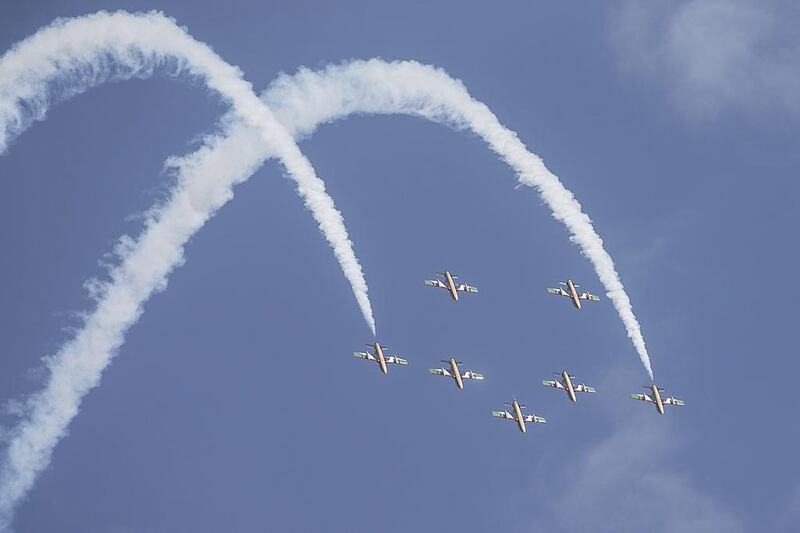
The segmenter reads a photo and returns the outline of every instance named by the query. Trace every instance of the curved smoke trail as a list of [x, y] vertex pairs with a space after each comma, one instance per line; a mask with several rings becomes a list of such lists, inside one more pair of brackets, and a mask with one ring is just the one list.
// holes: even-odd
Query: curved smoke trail
[[[45, 388], [26, 401], [27, 415], [12, 432], [0, 466], [0, 530], [9, 529], [14, 508], [29, 491], [38, 473], [48, 465], [52, 451], [76, 413], [85, 394], [99, 383], [102, 372], [124, 340], [125, 331], [141, 316], [142, 306], [152, 293], [165, 288], [168, 274], [182, 263], [184, 243], [233, 195], [232, 187], [248, 178], [266, 158], [278, 157], [333, 248], [373, 333], [374, 325], [365, 282], [341, 217], [321, 181], [288, 132], [242, 78], [240, 70], [224, 62], [209, 47], [196, 41], [172, 20], [156, 12], [143, 15], [103, 12], [86, 17], [58, 21], [16, 45], [0, 58], [0, 153], [4, 152], [10, 140], [37, 119], [41, 119], [50, 103], [85, 91], [105, 81], [147, 75], [163, 67], [198, 78], [231, 105], [235, 120], [227, 120], [220, 134], [208, 138], [204, 147], [196, 154], [205, 164], [198, 166], [191, 157], [174, 162], [179, 176], [168, 202], [149, 214], [143, 231], [136, 241], [125, 236], [115, 249], [122, 262], [110, 272], [110, 280], [100, 288], [97, 305], [76, 335], [45, 361], [50, 375]], [[240, 122], [248, 125], [251, 140], [231, 145], [231, 130]], [[52, 90], [55, 81], [62, 87], [57, 94]], [[242, 154], [246, 161], [236, 160]]]
[[469, 129], [486, 141], [490, 148], [515, 170], [520, 183], [536, 188], [556, 219], [564, 223], [583, 254], [590, 260], [618, 313], [648, 375], [653, 378], [651, 364], [639, 324], [613, 262], [591, 222], [572, 193], [562, 185], [557, 176], [548, 170], [541, 159], [527, 149], [514, 132], [504, 127], [486, 105], [472, 98], [461, 82], [452, 78], [443, 70], [412, 61], [392, 62], [373, 59], [326, 67], [319, 71], [301, 69], [293, 76], [282, 74], [261, 97], [296, 138], [308, 136], [321, 124], [354, 114], [384, 114], [397, 113], [415, 115], [460, 129]]
[[651, 364], [639, 324], [612, 260], [590, 220], [575, 197], [544, 164], [540, 158], [528, 150], [514, 132], [504, 127], [486, 105], [472, 98], [462, 83], [452, 78], [443, 70], [412, 61], [390, 62], [374, 59], [329, 66], [319, 71], [301, 69], [293, 76], [281, 75], [261, 97], [296, 138], [310, 135], [318, 125], [355, 113], [368, 114], [400, 113], [418, 116], [460, 129], [469, 129], [486, 141], [490, 148], [515, 170], [520, 183], [536, 188], [556, 219], [564, 223], [583, 254], [589, 259], [615, 307], [649, 376], [653, 378]]
[[[418, 116], [456, 128], [471, 130], [485, 140], [498, 155], [516, 171], [520, 183], [537, 188], [555, 218], [566, 225], [573, 241], [591, 262], [619, 315], [648, 375], [653, 378], [652, 367], [639, 324], [612, 260], [580, 204], [536, 154], [530, 153], [514, 132], [504, 127], [486, 105], [472, 98], [462, 83], [450, 77], [444, 70], [411, 61], [389, 62], [374, 59], [329, 66], [319, 71], [301, 69], [293, 76], [282, 74], [261, 96], [285, 127], [298, 139], [310, 136], [319, 125], [355, 114], [405, 114]], [[254, 132], [244, 124], [231, 131], [236, 137], [234, 144], [253, 138]]]
[[[0, 153], [10, 139], [43, 114], [52, 99], [65, 98], [108, 80], [150, 75], [154, 69], [166, 66], [199, 77], [231, 103], [242, 122], [228, 121], [223, 133], [209, 138], [203, 148], [187, 157], [172, 160], [180, 178], [170, 201], [150, 216], [138, 241], [123, 238], [117, 251], [123, 262], [111, 272], [111, 282], [104, 286], [95, 311], [87, 319], [84, 328], [47, 363], [52, 375], [46, 388], [29, 401], [30, 415], [15, 431], [0, 476], [0, 527], [7, 527], [14, 507], [30, 488], [36, 475], [46, 466], [54, 446], [77, 411], [83, 395], [99, 382], [100, 374], [122, 342], [124, 333], [142, 312], [141, 305], [154, 291], [164, 288], [167, 274], [183, 261], [183, 245], [232, 195], [232, 186], [246, 179], [268, 158], [277, 153], [294, 179], [330, 242], [343, 224], [322, 184], [287, 133], [275, 124], [273, 114], [253, 98], [237, 69], [223, 63], [208, 47], [196, 42], [170, 20], [156, 13], [143, 16], [102, 13], [86, 18], [60, 22], [25, 41], [0, 59]], [[582, 251], [591, 260], [652, 378], [649, 360], [639, 326], [611, 260], [579, 204], [535, 155], [528, 152], [513, 132], [504, 128], [485, 105], [472, 99], [462, 84], [436, 69], [413, 62], [388, 63], [374, 60], [327, 68], [321, 72], [302, 70], [294, 77], [282, 76], [263, 97], [280, 107], [279, 119], [298, 137], [309, 135], [318, 125], [354, 113], [406, 113], [474, 131], [516, 170], [522, 183], [536, 187], [557, 218], [566, 224]], [[70, 80], [72, 88], [55, 96], [48, 93], [47, 82], [64, 79]], [[338, 216], [327, 226], [317, 213], [329, 206]], [[337, 234], [350, 247], [346, 232]], [[308, 198], [322, 198], [321, 207]], [[342, 265], [341, 249], [334, 246]], [[127, 23], [142, 25], [133, 29]]]
[[[555, 218], [565, 224], [570, 232], [570, 238], [591, 262], [619, 315], [649, 377], [653, 379], [652, 367], [639, 324], [612, 260], [590, 220], [574, 196], [544, 164], [537, 155], [530, 153], [514, 132], [504, 127], [486, 105], [472, 98], [462, 83], [450, 77], [444, 70], [412, 61], [386, 62], [378, 59], [329, 66], [318, 71], [301, 68], [296, 75], [280, 75], [261, 97], [297, 140], [311, 135], [319, 125], [355, 114], [404, 114], [418, 116], [459, 129], [469, 129], [484, 139], [497, 154], [516, 171], [520, 183], [537, 188]], [[230, 132], [237, 137], [231, 145], [251, 140], [255, 132], [246, 125], [237, 125]], [[201, 165], [201, 154], [192, 154], [191, 158]]]
[[[42, 120], [51, 101], [68, 98], [107, 81], [150, 76], [156, 69], [167, 68], [177, 74], [183, 73], [203, 80], [209, 88], [231, 104], [237, 117], [259, 132], [269, 152], [265, 157], [278, 156], [332, 248], [351, 287], [366, 321], [374, 335], [375, 326], [366, 283], [341, 215], [310, 163], [302, 154], [294, 141], [254, 93], [251, 85], [243, 79], [239, 69], [226, 63], [206, 45], [195, 40], [173, 20], [158, 12], [134, 15], [124, 12], [101, 12], [84, 17], [59, 20], [16, 45], [0, 58], [0, 155], [6, 150], [9, 142], [35, 120]], [[58, 82], [60, 91], [53, 93], [52, 82]]]

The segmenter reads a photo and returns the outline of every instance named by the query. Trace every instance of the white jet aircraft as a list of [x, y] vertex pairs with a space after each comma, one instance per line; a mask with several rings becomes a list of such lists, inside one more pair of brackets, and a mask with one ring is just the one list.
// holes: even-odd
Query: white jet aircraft
[[652, 392], [652, 398], [646, 394], [632, 394], [630, 398], [637, 400], [654, 403], [660, 415], [665, 415], [665, 405], [683, 406], [685, 405], [684, 401], [673, 397], [662, 398], [660, 393], [666, 389], [660, 388], [653, 384], [654, 385], [644, 387]]
[[478, 293], [478, 288], [462, 283], [456, 284], [455, 280], [458, 277], [447, 271], [443, 273], [436, 273], [439, 275], [444, 277], [444, 281], [438, 279], [434, 280], [425, 280], [426, 285], [440, 288], [448, 290], [453, 300], [458, 301], [459, 297], [458, 292]]
[[366, 352], [354, 352], [353, 357], [377, 362], [383, 374], [388, 374], [387, 364], [407, 365], [408, 361], [393, 355], [388, 355], [383, 352], [386, 347], [377, 342], [373, 344], [366, 344], [374, 350], [374, 354]]
[[575, 307], [579, 310], [581, 309], [581, 300], [596, 301], [601, 299], [597, 296], [589, 293], [587, 290], [580, 294], [579, 295], [576, 288], [580, 286], [576, 284], [570, 279], [565, 282], [558, 282], [567, 288], [565, 289], [560, 287], [547, 289], [547, 293], [569, 297], [572, 301]]
[[458, 365], [464, 363], [451, 358], [448, 360], [442, 360], [442, 362], [448, 364], [450, 368], [430, 368], [428, 373], [435, 375], [453, 378], [458, 388], [463, 390], [464, 386], [463, 380], [467, 379], [482, 380], [485, 378], [482, 374], [472, 371], [468, 371], [462, 372]]
[[546, 386], [564, 390], [566, 391], [571, 401], [576, 403], [576, 393], [594, 393], [596, 392], [594, 388], [583, 384], [574, 385], [572, 381], [575, 377], [571, 375], [565, 370], [560, 374], [555, 372], [554, 374], [561, 377], [561, 381], [551, 380], [542, 380], [542, 384]]
[[526, 423], [546, 423], [546, 418], [537, 416], [534, 414], [523, 414], [521, 410], [525, 408], [525, 406], [518, 403], [518, 402], [515, 398], [512, 404], [507, 403], [503, 404], [511, 408], [512, 412], [505, 411], [493, 411], [492, 415], [499, 418], [516, 421], [521, 432], [526, 433], [527, 430]]

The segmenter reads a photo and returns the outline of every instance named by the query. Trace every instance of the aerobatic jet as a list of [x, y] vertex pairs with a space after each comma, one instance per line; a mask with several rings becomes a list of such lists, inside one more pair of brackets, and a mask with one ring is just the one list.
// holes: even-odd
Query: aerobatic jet
[[429, 373], [435, 375], [449, 377], [454, 379], [456, 386], [460, 389], [464, 388], [463, 380], [469, 379], [482, 380], [485, 378], [482, 374], [472, 371], [468, 371], [462, 372], [458, 365], [464, 363], [451, 358], [448, 360], [441, 360], [441, 362], [446, 363], [450, 367], [432, 368], [429, 369]]
[[478, 293], [478, 288], [462, 283], [456, 284], [455, 280], [458, 276], [453, 275], [448, 270], [443, 273], [436, 273], [444, 278], [444, 280], [425, 280], [425, 285], [436, 287], [448, 290], [453, 300], [458, 301], [459, 297], [458, 293], [461, 292]]
[[537, 416], [534, 414], [523, 414], [522, 411], [526, 406], [518, 403], [518, 402], [515, 398], [512, 404], [507, 403], [503, 404], [511, 408], [511, 412], [506, 410], [500, 411], [493, 411], [492, 415], [499, 418], [516, 421], [521, 432], [526, 433], [527, 430], [526, 423], [546, 423], [546, 418]]
[[683, 406], [686, 404], [682, 400], [672, 397], [662, 398], [660, 393], [666, 389], [660, 388], [653, 384], [654, 385], [644, 387], [652, 392], [652, 397], [645, 394], [632, 394], [630, 398], [637, 400], [654, 403], [660, 416], [665, 414], [665, 406], [670, 405], [679, 406]]
[[373, 349], [374, 353], [362, 352], [354, 352], [352, 356], [362, 359], [377, 362], [383, 374], [388, 374], [387, 364], [407, 365], [408, 361], [393, 355], [388, 355], [383, 352], [387, 347], [376, 342], [372, 344], [365, 345]]
[[547, 293], [569, 297], [572, 301], [575, 307], [579, 310], [581, 309], [581, 300], [594, 301], [599, 301], [600, 299], [598, 296], [591, 294], [587, 291], [579, 294], [577, 290], [578, 285], [573, 283], [573, 282], [570, 278], [565, 282], [558, 282], [567, 288], [565, 289], [561, 287], [547, 289]]
[[577, 398], [575, 393], [594, 393], [596, 392], [594, 388], [583, 384], [573, 384], [572, 380], [576, 376], [570, 375], [566, 370], [561, 373], [553, 373], [556, 375], [561, 377], [560, 381], [554, 380], [542, 380], [542, 384], [546, 386], [564, 390], [572, 402], [576, 402]]

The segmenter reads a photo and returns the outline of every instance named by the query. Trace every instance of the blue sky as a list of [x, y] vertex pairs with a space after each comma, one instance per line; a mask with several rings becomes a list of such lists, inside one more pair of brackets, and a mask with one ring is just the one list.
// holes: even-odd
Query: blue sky
[[[602, 295], [592, 268], [532, 190], [515, 190], [513, 174], [479, 139], [410, 117], [361, 117], [327, 125], [301, 144], [344, 215], [369, 284], [380, 339], [411, 363], [385, 376], [349, 354], [372, 339], [332, 253], [288, 180], [274, 161], [266, 164], [191, 242], [166, 291], [153, 296], [98, 388], [90, 393], [30, 496], [17, 512], [16, 530], [109, 532], [227, 531], [643, 531], [792, 531], [800, 516], [800, 475], [795, 457], [799, 434], [793, 422], [794, 327], [793, 275], [797, 268], [797, 107], [793, 101], [798, 70], [792, 65], [794, 8], [779, 2], [757, 9], [737, 1], [694, 0], [679, 7], [646, 11], [638, 1], [568, 8], [540, 2], [498, 8], [481, 3], [261, 3], [79, 2], [0, 6], [0, 41], [4, 50], [57, 17], [86, 14], [98, 9], [163, 10], [243, 72], [259, 91], [280, 72], [357, 58], [413, 59], [443, 67], [482, 101], [563, 179], [591, 216], [627, 287], [650, 349], [657, 382], [688, 403], [657, 418], [653, 409], [626, 398], [648, 380], [608, 300], [578, 313], [543, 290], [567, 275]], [[40, 358], [57, 350], [91, 304], [82, 283], [105, 272], [99, 263], [120, 235], [139, 232], [141, 216], [171, 184], [162, 163], [194, 148], [199, 134], [210, 131], [226, 108], [195, 83], [158, 76], [101, 87], [54, 108], [15, 142], [0, 163], [6, 193], [1, 198], [0, 308], [5, 355], [0, 360], [0, 394], [4, 401], [19, 399], [43, 386]], [[489, 414], [515, 396], [549, 421], [524, 435]], [[422, 284], [423, 279], [447, 267], [482, 291], [456, 304]], [[599, 391], [573, 405], [538, 382], [565, 367]], [[452, 354], [487, 377], [461, 391], [425, 371]]]

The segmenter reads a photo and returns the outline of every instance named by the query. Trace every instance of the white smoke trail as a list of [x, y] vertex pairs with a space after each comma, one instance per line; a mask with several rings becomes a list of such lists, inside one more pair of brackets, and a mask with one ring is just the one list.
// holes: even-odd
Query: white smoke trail
[[546, 167], [541, 159], [527, 150], [514, 132], [504, 127], [486, 105], [472, 98], [462, 83], [441, 70], [412, 61], [391, 62], [374, 59], [326, 67], [320, 71], [301, 69], [293, 76], [281, 75], [262, 96], [281, 122], [298, 138], [308, 136], [321, 124], [356, 113], [367, 114], [388, 114], [399, 113], [419, 116], [460, 129], [469, 129], [486, 141], [492, 150], [516, 171], [519, 182], [536, 188], [556, 219], [564, 223], [583, 254], [589, 259], [613, 303], [651, 380], [653, 375], [649, 357], [639, 324], [612, 260], [590, 220], [574, 197]]
[[[54, 355], [46, 359], [50, 375], [45, 388], [27, 400], [27, 415], [12, 432], [0, 472], [0, 530], [9, 529], [14, 508], [29, 491], [38, 473], [48, 465], [52, 451], [78, 409], [83, 396], [99, 383], [101, 374], [123, 341], [125, 332], [138, 318], [149, 295], [165, 287], [168, 273], [183, 262], [183, 245], [232, 195], [232, 186], [247, 179], [266, 158], [278, 156], [335, 252], [373, 334], [374, 326], [365, 283], [342, 220], [323, 184], [292, 138], [242, 78], [240, 71], [224, 62], [209, 47], [194, 40], [186, 31], [158, 12], [144, 15], [103, 12], [86, 17], [59, 21], [28, 38], [0, 57], [0, 154], [6, 149], [9, 141], [35, 119], [41, 119], [51, 101], [77, 94], [105, 81], [147, 75], [164, 65], [198, 78], [230, 104], [241, 123], [228, 123], [226, 136], [210, 137], [206, 146], [191, 157], [178, 161], [178, 179], [170, 201], [149, 215], [144, 230], [137, 241], [124, 237], [117, 248], [122, 263], [111, 271], [110, 281], [102, 286], [95, 310], [87, 317], [81, 330]], [[243, 141], [239, 128], [247, 130], [252, 142]], [[51, 88], [55, 81], [67, 87], [55, 92]]]
[[[521, 184], [537, 188], [555, 218], [566, 225], [571, 234], [571, 239], [591, 262], [619, 315], [648, 375], [653, 378], [652, 368], [640, 327], [610, 255], [604, 249], [603, 242], [577, 200], [546, 167], [539, 157], [529, 152], [513, 131], [504, 127], [486, 105], [472, 98], [461, 82], [452, 78], [443, 70], [412, 61], [390, 62], [374, 59], [329, 66], [319, 71], [300, 69], [296, 75], [281, 75], [262, 96], [277, 117], [297, 139], [310, 136], [319, 125], [355, 114], [402, 114], [415, 115], [460, 129], [469, 129], [484, 139], [494, 151], [516, 171]], [[255, 134], [242, 127], [240, 143]]]
[[[43, 114], [53, 95], [47, 94], [47, 81], [66, 79], [72, 83], [68, 96], [107, 80], [147, 75], [157, 67], [169, 66], [204, 79], [208, 86], [230, 101], [245, 124], [228, 124], [227, 136], [214, 137], [202, 150], [178, 162], [180, 178], [171, 201], [151, 216], [138, 242], [123, 240], [118, 250], [124, 262], [112, 271], [112, 282], [106, 285], [95, 310], [77, 336], [47, 362], [52, 375], [46, 388], [29, 401], [30, 417], [15, 431], [0, 476], [0, 528], [8, 525], [14, 506], [28, 491], [39, 471], [48, 463], [53, 447], [77, 412], [82, 396], [99, 382], [100, 375], [123, 340], [124, 332], [140, 316], [142, 304], [153, 291], [164, 288], [167, 274], [182, 261], [183, 243], [232, 196], [231, 187], [249, 176], [265, 159], [277, 153], [297, 182], [299, 174], [314, 177], [298, 187], [315, 214], [327, 206], [311, 204], [307, 198], [324, 196], [324, 186], [297, 148], [274, 123], [270, 111], [251, 99], [250, 88], [236, 69], [224, 64], [210, 49], [198, 43], [160, 14], [141, 16], [102, 13], [87, 18], [61, 22], [26, 41], [0, 59], [0, 152], [6, 147], [9, 139]], [[641, 333], [614, 267], [591, 223], [572, 196], [544, 166], [540, 159], [526, 150], [513, 133], [505, 129], [484, 105], [472, 99], [462, 85], [441, 71], [412, 62], [389, 64], [376, 60], [329, 68], [320, 74], [302, 70], [294, 79], [284, 75], [265, 97], [282, 105], [281, 121], [290, 125], [295, 136], [308, 135], [321, 123], [353, 113], [408, 113], [475, 131], [518, 172], [521, 183], [536, 186], [558, 219], [566, 223], [583, 252], [591, 259], [620, 314], [648, 372], [652, 375]], [[342, 219], [338, 216], [328, 227], [318, 220], [327, 237]], [[26, 56], [27, 48], [41, 48], [38, 55]], [[125, 22], [143, 25], [133, 29]], [[231, 155], [237, 167], [230, 167]]]
[[[250, 84], [242, 79], [240, 70], [224, 62], [206, 45], [196, 41], [171, 19], [158, 12], [134, 15], [124, 12], [101, 12], [84, 17], [57, 21], [16, 45], [0, 59], [0, 154], [5, 151], [10, 140], [37, 119], [42, 119], [51, 100], [67, 98], [109, 80], [149, 76], [157, 68], [164, 67], [199, 78], [232, 105], [237, 115], [261, 134], [267, 148], [272, 151], [264, 157], [278, 156], [331, 246], [351, 287], [366, 321], [374, 335], [375, 326], [365, 280], [341, 216], [310, 163], [301, 153], [295, 142], [275, 120], [270, 111], [255, 95]], [[60, 90], [54, 93], [51, 83], [59, 81]]]

